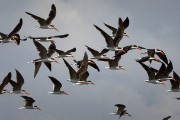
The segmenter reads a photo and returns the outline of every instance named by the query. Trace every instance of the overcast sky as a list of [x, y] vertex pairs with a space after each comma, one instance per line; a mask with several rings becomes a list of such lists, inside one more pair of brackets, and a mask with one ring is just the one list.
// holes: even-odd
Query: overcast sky
[[[12, 72], [12, 79], [16, 80], [15, 69], [19, 70], [24, 77], [25, 81], [23, 88], [29, 91], [32, 97], [37, 101], [34, 103], [40, 107], [43, 111], [33, 110], [19, 110], [18, 108], [24, 105], [23, 100], [20, 95], [10, 94], [0, 95], [0, 115], [2, 120], [33, 120], [68, 120], [72, 119], [77, 120], [115, 120], [119, 117], [108, 114], [117, 110], [113, 104], [125, 104], [128, 111], [133, 117], [124, 116], [120, 119], [125, 120], [160, 120], [164, 117], [171, 115], [171, 120], [180, 120], [180, 101], [176, 100], [175, 97], [180, 97], [179, 93], [166, 93], [165, 91], [170, 88], [169, 82], [166, 82], [166, 86], [149, 84], [143, 81], [149, 78], [146, 73], [140, 65], [133, 60], [143, 56], [139, 50], [130, 51], [122, 57], [120, 64], [128, 71], [113, 71], [106, 69], [107, 63], [96, 61], [100, 69], [100, 73], [89, 67], [89, 71], [90, 75], [88, 79], [93, 81], [96, 85], [80, 86], [74, 86], [66, 80], [69, 78], [69, 72], [62, 59], [58, 59], [59, 64], [53, 63], [51, 73], [43, 63], [35, 79], [33, 78], [34, 70], [34, 65], [26, 62], [39, 58], [38, 53], [32, 41], [28, 39], [27, 41], [22, 41], [19, 46], [12, 43], [0, 45], [0, 53], [1, 57], [0, 62], [1, 73], [0, 74], [1, 80], [6, 76], [8, 72]], [[84, 52], [87, 51], [89, 59], [92, 56], [85, 46], [86, 45], [95, 49], [100, 50], [106, 46], [105, 40], [98, 30], [92, 25], [94, 24], [98, 26], [108, 33], [112, 33], [104, 26], [104, 22], [117, 28], [119, 16], [124, 19], [129, 16], [130, 24], [126, 31], [131, 38], [123, 38], [119, 45], [122, 47], [128, 45], [134, 44], [149, 48], [158, 48], [164, 50], [168, 58], [173, 62], [174, 70], [180, 75], [179, 55], [180, 21], [179, 11], [180, 11], [180, 0], [125, 0], [33, 0], [29, 1], [25, 0], [0, 0], [0, 32], [9, 34], [17, 24], [22, 17], [23, 21], [23, 25], [19, 33], [22, 38], [30, 35], [34, 37], [45, 36], [49, 36], [63, 34], [70, 34], [67, 38], [55, 40], [57, 48], [63, 50], [68, 50], [76, 46], [77, 50], [75, 54], [77, 60], [82, 59]], [[34, 29], [40, 24], [35, 20], [24, 12], [29, 12], [34, 14], [43, 18], [47, 18], [52, 4], [55, 4], [57, 12], [55, 19], [51, 22], [59, 29], [59, 32], [52, 30]], [[63, 85], [61, 89], [67, 92], [70, 96], [60, 96], [47, 93], [52, 90], [52, 84], [48, 76], [52, 76], [60, 80]], [[153, 67], [158, 68], [161, 64], [152, 63]], [[69, 63], [73, 63], [72, 58], [65, 58]], [[51, 43], [41, 43], [46, 47]], [[113, 51], [108, 53], [111, 58], [113, 55]], [[10, 90], [12, 86], [8, 85], [6, 89]]]

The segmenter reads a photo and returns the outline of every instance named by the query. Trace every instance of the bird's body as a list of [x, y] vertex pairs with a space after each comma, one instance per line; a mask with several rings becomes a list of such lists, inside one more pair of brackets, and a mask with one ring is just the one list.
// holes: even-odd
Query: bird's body
[[171, 85], [171, 89], [169, 90], [165, 90], [168, 92], [180, 92], [180, 78], [178, 74], [174, 71], [173, 72], [173, 79], [174, 77], [175, 81], [170, 80], [172, 81], [170, 81]]
[[[155, 57], [155, 55], [156, 55], [167, 64], [168, 64], [168, 60], [164, 51], [163, 50], [155, 49], [146, 49], [147, 51], [143, 53], [141, 54], [143, 54], [147, 53], [149, 57]], [[150, 60], [150, 62], [151, 62], [151, 61]]]
[[117, 107], [117, 111], [109, 114], [115, 115], [119, 115], [119, 118], [124, 115], [129, 115], [127, 116], [133, 117], [127, 112], [128, 111], [124, 109], [127, 107], [123, 104], [114, 104], [116, 105], [113, 105]]
[[34, 39], [41, 42], [54, 42], [54, 38], [64, 38], [68, 36], [70, 34], [66, 34], [62, 35], [53, 36], [43, 37], [32, 37], [30, 36], [26, 38]]
[[51, 9], [51, 10], [47, 19], [46, 20], [42, 18], [28, 12], [24, 12], [34, 18], [36, 20], [37, 20], [40, 25], [39, 27], [38, 25], [38, 28], [45, 29], [54, 29], [58, 31], [57, 27], [56, 29], [54, 25], [51, 25], [52, 20], [55, 18], [56, 14], [56, 8], [54, 4], [52, 4]]
[[[54, 50], [55, 44], [53, 43], [51, 44], [48, 51], [47, 52], [46, 48], [37, 41], [33, 39], [34, 44], [39, 52], [39, 55], [41, 58], [33, 60], [34, 61], [30, 61], [30, 62], [35, 64], [35, 68], [34, 75], [35, 78], [38, 72], [42, 62], [47, 66], [50, 71], [51, 71], [51, 62], [55, 62], [58, 63], [57, 59], [56, 61], [55, 58], [51, 57], [54, 52], [55, 52]], [[53, 45], [53, 49], [51, 48]]]
[[55, 50], [58, 54], [59, 55], [54, 57], [56, 58], [60, 58], [69, 57], [75, 57], [72, 55], [73, 54], [71, 53], [76, 51], [76, 48], [72, 48], [72, 49], [66, 51], [66, 52], [61, 50], [55, 49]]
[[68, 95], [65, 91], [61, 91], [62, 83], [61, 85], [61, 81], [60, 83], [56, 78], [49, 76], [48, 76], [52, 82], [53, 84], [53, 90], [51, 92], [47, 92], [49, 93], [57, 95], [62, 95], [63, 94]]
[[24, 96], [20, 96], [25, 99], [25, 105], [19, 108], [20, 109], [36, 109], [40, 110], [40, 108], [38, 107], [33, 105], [33, 104], [35, 101], [32, 97]]
[[[96, 63], [92, 60], [88, 60], [88, 65], [92, 67], [98, 71], [99, 73], [100, 71], [100, 70]], [[78, 68], [80, 68], [82, 63], [82, 60], [77, 61], [78, 60], [73, 59], [73, 61], [76, 63], [72, 65], [77, 65]]]
[[113, 70], [126, 70], [122, 67], [124, 66], [119, 66], [119, 62], [121, 58], [121, 56], [118, 56], [113, 59], [101, 60], [103, 61], [107, 61], [109, 65], [110, 66], [106, 67], [105, 68]]
[[9, 93], [20, 94], [28, 94], [29, 96], [29, 93], [25, 90], [23, 90], [21, 89], [24, 83], [24, 79], [20, 72], [17, 70], [16, 71], [16, 76], [17, 82], [13, 81], [14, 80], [10, 80], [10, 84], [11, 84], [13, 88], [11, 92]]
[[[80, 67], [77, 72], [73, 69], [69, 63], [64, 59], [63, 60], [69, 71], [70, 77], [71, 78], [66, 81], [68, 81], [78, 85], [83, 85], [91, 82], [89, 81], [87, 81], [88, 75], [89, 77], [89, 72], [87, 71], [88, 65], [88, 57], [86, 52], [85, 51], [84, 57], [82, 61], [82, 63]], [[92, 81], [91, 83], [93, 84]]]
[[110, 50], [106, 49], [104, 49], [100, 52], [98, 52], [98, 51], [91, 48], [85, 45], [89, 51], [90, 51], [93, 56], [94, 57], [90, 59], [110, 59], [104, 54], [106, 53]]
[[141, 64], [141, 65], [147, 73], [149, 78], [148, 80], [145, 80], [146, 82], [156, 84], [161, 84], [165, 85], [163, 81], [164, 80], [166, 79], [164, 77], [162, 78], [161, 79], [162, 75], [160, 74], [164, 74], [164, 64], [163, 62], [160, 68], [156, 74], [153, 69], [152, 69], [148, 66], [141, 62], [137, 62], [140, 64]]

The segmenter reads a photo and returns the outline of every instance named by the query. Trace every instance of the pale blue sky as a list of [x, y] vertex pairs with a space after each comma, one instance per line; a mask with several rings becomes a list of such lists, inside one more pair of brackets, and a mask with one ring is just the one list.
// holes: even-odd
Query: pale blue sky
[[[0, 44], [0, 56], [1, 54], [0, 65], [1, 71], [0, 75], [1, 79], [11, 71], [13, 80], [15, 80], [15, 69], [19, 70], [25, 78], [25, 84], [22, 88], [29, 90], [36, 103], [43, 111], [31, 110], [19, 110], [18, 107], [22, 106], [24, 100], [18, 95], [0, 95], [0, 111], [1, 119], [6, 120], [14, 119], [15, 120], [23, 119], [30, 120], [34, 119], [39, 120], [68, 120], [72, 119], [77, 120], [111, 120], [118, 119], [118, 116], [108, 115], [117, 109], [113, 105], [119, 103], [126, 105], [128, 112], [132, 114], [132, 118], [126, 116], [121, 118], [121, 120], [160, 120], [165, 116], [172, 115], [171, 120], [176, 120], [180, 119], [179, 108], [180, 101], [178, 101], [173, 97], [180, 97], [179, 93], [166, 93], [165, 90], [170, 89], [170, 85], [168, 81], [166, 86], [149, 84], [143, 81], [148, 79], [147, 75], [140, 65], [133, 60], [142, 56], [140, 51], [131, 51], [122, 57], [120, 64], [128, 71], [113, 71], [105, 69], [106, 63], [101, 62], [97, 62], [101, 72], [98, 73], [95, 69], [89, 68], [90, 75], [89, 80], [93, 80], [96, 85], [82, 86], [74, 86], [67, 81], [69, 74], [67, 69], [62, 59], [58, 59], [59, 64], [53, 63], [51, 72], [43, 65], [42, 65], [36, 78], [33, 78], [34, 69], [34, 65], [26, 63], [39, 57], [36, 49], [32, 41], [30, 40], [23, 42], [18, 46], [14, 44]], [[91, 55], [84, 45], [87, 45], [95, 49], [100, 50], [106, 46], [105, 41], [100, 32], [96, 30], [93, 24], [97, 25], [105, 31], [110, 34], [110, 31], [104, 26], [104, 22], [113, 26], [118, 26], [118, 19], [120, 16], [123, 20], [129, 16], [130, 24], [126, 31], [131, 38], [123, 38], [120, 44], [121, 47], [132, 44], [135, 44], [149, 48], [159, 48], [166, 52], [168, 59], [172, 60], [174, 66], [174, 70], [180, 75], [179, 54], [180, 22], [179, 10], [180, 12], [180, 1], [176, 0], [158, 0], [160, 1], [152, 0], [103, 0], [33, 0], [29, 1], [21, 0], [0, 0], [0, 32], [7, 33], [11, 32], [21, 17], [23, 20], [23, 26], [19, 33], [21, 37], [30, 35], [33, 36], [43, 36], [64, 34], [68, 33], [69, 37], [62, 39], [56, 39], [56, 44], [58, 49], [67, 50], [76, 46], [77, 50], [75, 54], [77, 60], [82, 59], [85, 50], [90, 58]], [[52, 3], [55, 4], [57, 11], [57, 16], [52, 22], [60, 31], [36, 29], [34, 28], [39, 25], [36, 21], [25, 13], [26, 11], [47, 19]], [[68, 92], [69, 96], [57, 96], [46, 93], [52, 89], [52, 84], [50, 80], [47, 76], [53, 76], [59, 79], [63, 85], [62, 89]], [[73, 63], [72, 58], [67, 58], [68, 63]], [[157, 68], [161, 65], [153, 63], [152, 66]], [[49, 43], [41, 43], [48, 48]], [[9, 84], [6, 89], [12, 89]], [[111, 57], [113, 52], [107, 53]]]

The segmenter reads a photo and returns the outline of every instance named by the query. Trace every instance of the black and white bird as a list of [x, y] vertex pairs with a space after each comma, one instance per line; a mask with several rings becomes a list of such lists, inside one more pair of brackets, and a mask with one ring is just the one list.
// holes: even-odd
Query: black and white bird
[[110, 50], [107, 49], [103, 49], [101, 52], [97, 52], [99, 51], [92, 49], [94, 48], [91, 48], [86, 45], [85, 45], [89, 51], [90, 51], [93, 56], [94, 57], [90, 59], [110, 59], [104, 54], [106, 53]]
[[[144, 48], [147, 50], [143, 53], [140, 54], [148, 54], [149, 57], [155, 57], [156, 54], [161, 60], [167, 64], [168, 64], [168, 60], [164, 51], [159, 49], [148, 49]], [[153, 61], [149, 61], [150, 63]]]
[[74, 57], [72, 53], [72, 52], [76, 52], [76, 48], [72, 48], [72, 49], [65, 51], [60, 50], [56, 49], [55, 50], [58, 54], [59, 55], [55, 56], [55, 58], [59, 58], [70, 57]]
[[70, 80], [69, 78], [68, 81], [74, 83], [74, 85], [78, 84], [76, 85], [92, 84], [95, 84], [91, 81], [87, 80], [87, 79], [89, 75], [88, 70], [87, 72], [88, 64], [88, 57], [86, 52], [85, 51], [84, 57], [82, 61], [82, 63], [80, 67], [77, 72], [73, 69], [71, 65], [64, 59], [63, 60], [69, 71], [70, 76]]
[[39, 28], [46, 29], [54, 29], [58, 31], [57, 27], [56, 29], [55, 26], [51, 24], [52, 20], [55, 18], [56, 14], [56, 8], [54, 4], [52, 4], [51, 9], [51, 10], [47, 19], [44, 19], [40, 17], [35, 15], [28, 12], [24, 12], [34, 18], [36, 21], [37, 19], [37, 22], [41, 25], [37, 27]]
[[18, 46], [20, 43], [20, 38], [19, 34], [16, 33], [21, 29], [23, 22], [22, 17], [19, 21], [19, 22], [16, 26], [11, 33], [7, 34], [9, 35], [0, 32], [0, 43], [12, 43], [15, 42]]
[[174, 77], [175, 81], [170, 80], [172, 81], [170, 81], [171, 85], [171, 89], [169, 90], [165, 90], [168, 92], [180, 92], [180, 78], [178, 74], [174, 71], [173, 72], [173, 79]]
[[124, 109], [127, 107], [123, 104], [114, 104], [116, 105], [113, 105], [117, 107], [117, 111], [109, 114], [115, 115], [119, 115], [119, 118], [124, 115], [129, 115], [127, 116], [133, 117], [127, 112], [128, 111]]
[[8, 93], [10, 92], [4, 89], [7, 84], [8, 84], [11, 79], [11, 75], [12, 77], [11, 72], [9, 72], [4, 78], [2, 81], [2, 83], [0, 85], [0, 94]]
[[[156, 75], [156, 73], [155, 73], [153, 69], [152, 69], [148, 66], [141, 62], [138, 62], [144, 69], [146, 71], [148, 75], [148, 80], [145, 80], [146, 82], [156, 84], [161, 84], [165, 85], [163, 81], [162, 82], [158, 76], [157, 78], [158, 74], [161, 74], [159, 73], [164, 72], [162, 68], [161, 70], [162, 66], [164, 66], [163, 62], [162, 65]], [[163, 79], [165, 79], [164, 77]]]
[[51, 44], [48, 51], [47, 52], [46, 48], [37, 41], [33, 39], [34, 44], [39, 52], [39, 54], [40, 58], [38, 59], [36, 59], [32, 61], [28, 62], [29, 64], [30, 62], [35, 64], [35, 68], [34, 75], [35, 78], [38, 72], [42, 62], [47, 66], [50, 71], [51, 71], [51, 62], [55, 62], [58, 63], [57, 59], [56, 61], [54, 57], [51, 57], [54, 52], [55, 52], [53, 48], [55, 47], [55, 44], [53, 43]]
[[103, 60], [99, 59], [102, 61], [106, 61], [105, 62], [107, 61], [109, 65], [110, 66], [106, 67], [105, 68], [113, 70], [125, 70], [125, 68], [124, 67], [119, 65], [119, 62], [121, 58], [120, 54], [119, 56], [118, 56], [113, 59], [107, 59]]
[[62, 95], [63, 94], [68, 95], [65, 91], [61, 91], [61, 89], [62, 85], [60, 81], [59, 82], [56, 78], [49, 76], [48, 76], [52, 82], [53, 84], [53, 90], [51, 92], [47, 92], [49, 93], [57, 95]]
[[37, 106], [33, 105], [33, 104], [35, 101], [32, 97], [24, 96], [20, 96], [25, 99], [25, 105], [24, 106], [19, 108], [20, 109], [35, 109], [42, 110]]
[[31, 37], [33, 36], [26, 37], [30, 39], [35, 39], [36, 41], [45, 42], [54, 42], [54, 38], [64, 38], [68, 36], [70, 34], [66, 34], [62, 35], [51, 36], [45, 37]]
[[24, 83], [24, 79], [20, 72], [19, 71], [15, 69], [16, 71], [16, 76], [17, 82], [16, 82], [12, 80], [9, 81], [13, 88], [11, 92], [10, 90], [11, 95], [12, 93], [19, 94], [28, 94], [29, 96], [29, 94], [26, 90], [22, 90], [22, 87]]
[[[92, 67], [98, 71], [99, 73], [100, 71], [100, 70], [96, 63], [92, 60], [88, 60], [88, 65]], [[79, 67], [80, 69], [82, 62], [82, 60], [76, 61], [78, 60], [73, 59], [74, 63], [73, 65], [76, 65], [78, 69]]]
[[[123, 22], [121, 18], [119, 18], [119, 26], [121, 27], [121, 31], [122, 33], [121, 37], [126, 36], [128, 37], [130, 36], [126, 35], [128, 34], [123, 31], [129, 26], [129, 18], [127, 17]], [[112, 32], [112, 37], [115, 37], [118, 31], [118, 29], [109, 25], [105, 23], [104, 24], [105, 26], [109, 28]], [[122, 39], [123, 38], [121, 38], [121, 39]]]

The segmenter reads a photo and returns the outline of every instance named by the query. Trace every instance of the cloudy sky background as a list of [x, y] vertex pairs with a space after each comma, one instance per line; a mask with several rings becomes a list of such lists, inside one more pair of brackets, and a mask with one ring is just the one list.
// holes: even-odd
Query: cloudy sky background
[[[126, 105], [128, 111], [133, 117], [129, 117], [125, 116], [120, 119], [125, 120], [160, 120], [164, 117], [171, 115], [171, 120], [178, 120], [180, 117], [180, 102], [173, 98], [180, 96], [179, 93], [166, 93], [165, 90], [170, 89], [170, 84], [166, 81], [166, 86], [149, 84], [143, 81], [147, 79], [147, 74], [139, 64], [133, 60], [142, 56], [138, 50], [131, 51], [122, 57], [120, 64], [128, 71], [113, 71], [105, 69], [106, 63], [96, 61], [101, 71], [99, 72], [89, 67], [89, 71], [90, 75], [88, 79], [93, 81], [97, 85], [79, 86], [74, 86], [66, 80], [69, 78], [69, 72], [62, 59], [58, 59], [59, 64], [53, 63], [51, 73], [43, 63], [35, 79], [33, 78], [34, 70], [34, 65], [26, 62], [39, 58], [38, 53], [31, 39], [23, 42], [18, 46], [15, 44], [0, 44], [0, 56], [1, 54], [0, 65], [1, 71], [0, 76], [2, 80], [6, 76], [8, 72], [12, 72], [12, 79], [15, 80], [15, 69], [19, 70], [24, 77], [25, 81], [23, 88], [29, 91], [42, 111], [32, 110], [19, 110], [18, 108], [24, 104], [20, 95], [0, 95], [0, 113], [2, 120], [8, 120], [12, 119], [16, 120], [23, 119], [30, 120], [34, 119], [41, 120], [68, 120], [72, 119], [77, 120], [111, 120], [118, 119], [118, 116], [108, 115], [117, 109], [113, 105], [119, 103]], [[176, 0], [171, 1], [167, 0], [152, 1], [144, 0], [93, 0], [42, 0], [33, 0], [29, 1], [17, 0], [0, 0], [0, 32], [9, 34], [17, 24], [22, 17], [23, 21], [23, 26], [19, 33], [22, 37], [30, 35], [35, 37], [42, 36], [47, 36], [63, 34], [69, 34], [68, 38], [60, 39], [56, 39], [56, 45], [58, 49], [67, 50], [76, 47], [77, 51], [75, 54], [77, 60], [82, 59], [85, 50], [88, 52], [88, 56], [91, 57], [91, 54], [86, 50], [85, 44], [100, 51], [106, 44], [104, 39], [98, 30], [96, 30], [93, 24], [98, 26], [108, 33], [112, 33], [102, 23], [106, 23], [116, 27], [118, 26], [118, 19], [120, 16], [123, 20], [129, 16], [130, 24], [126, 31], [131, 38], [123, 38], [119, 45], [122, 47], [128, 45], [134, 44], [149, 48], [158, 48], [163, 50], [167, 55], [168, 59], [172, 60], [174, 66], [174, 70], [180, 75], [179, 56], [180, 18], [179, 14], [180, 6], [180, 1]], [[34, 28], [39, 25], [35, 20], [25, 13], [27, 11], [43, 18], [47, 18], [52, 4], [55, 4], [57, 11], [56, 18], [51, 22], [61, 31], [36, 29]], [[52, 84], [48, 76], [52, 76], [60, 80], [63, 85], [62, 90], [68, 91], [69, 96], [57, 96], [46, 93], [52, 89]], [[152, 63], [152, 67], [159, 68], [160, 64]], [[72, 58], [65, 58], [69, 63], [73, 63]], [[46, 47], [51, 43], [41, 43]], [[109, 52], [108, 55], [113, 57], [113, 52]], [[5, 88], [11, 89], [10, 84]]]

